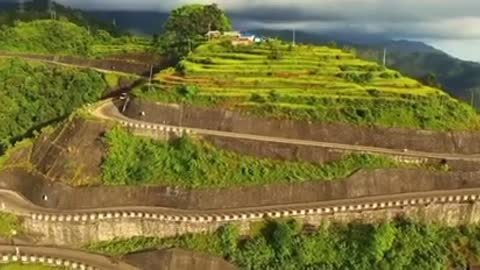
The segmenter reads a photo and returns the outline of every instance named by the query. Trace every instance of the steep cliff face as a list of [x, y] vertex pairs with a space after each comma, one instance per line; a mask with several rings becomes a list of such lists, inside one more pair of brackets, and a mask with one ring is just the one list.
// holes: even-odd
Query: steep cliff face
[[472, 154], [480, 153], [480, 132], [440, 132], [394, 128], [362, 127], [338, 123], [311, 123], [299, 121], [284, 120], [260, 118], [243, 115], [237, 112], [211, 108], [156, 103], [142, 100], [134, 99], [126, 109], [125, 115], [131, 118], [157, 123], [199, 128], [254, 134], [268, 136], [274, 136], [339, 143], [352, 144], [398, 149], [408, 149], [431, 152]]
[[[137, 236], [147, 236], [168, 237], [188, 233], [213, 232], [226, 222], [219, 222], [192, 223], [180, 221], [160, 221], [151, 219], [121, 218], [80, 222], [38, 221], [27, 217], [24, 221], [24, 228], [30, 235], [34, 235], [38, 244], [47, 245], [74, 246], [78, 247], [94, 241], [104, 241], [111, 240], [117, 237], [127, 238]], [[311, 214], [297, 217], [295, 218], [315, 227], [326, 222], [344, 222], [361, 221], [366, 223], [392, 219], [401, 216], [423, 221], [436, 222], [451, 226], [476, 223], [480, 221], [480, 203], [451, 203], [401, 207], [377, 210], [351, 211], [343, 213], [325, 214]], [[241, 232], [247, 234], [251, 224], [262, 220], [262, 218], [246, 220], [232, 221], [240, 226]]]
[[131, 264], [136, 266], [144, 270], [190, 270], [194, 269], [197, 270], [234, 270], [239, 268], [232, 265], [221, 258], [215, 257], [200, 253], [184, 250], [173, 248], [174, 249], [161, 250], [157, 250], [130, 254], [124, 257], [124, 260]]
[[[313, 181], [301, 183], [229, 188], [193, 189], [187, 189], [171, 187], [153, 187], [99, 186], [75, 188], [61, 183], [48, 181], [41, 176], [32, 174], [24, 170], [14, 169], [0, 172], [0, 188], [8, 189], [16, 191], [34, 203], [47, 208], [67, 210], [106, 207], [148, 206], [168, 207], [172, 208], [200, 210], [258, 207], [276, 205], [297, 204], [377, 196], [388, 196], [407, 193], [480, 188], [480, 172], [440, 172], [424, 170], [392, 169], [382, 169], [370, 171], [360, 171], [348, 178], [331, 181]], [[41, 200], [43, 194], [48, 195], [48, 201]]]

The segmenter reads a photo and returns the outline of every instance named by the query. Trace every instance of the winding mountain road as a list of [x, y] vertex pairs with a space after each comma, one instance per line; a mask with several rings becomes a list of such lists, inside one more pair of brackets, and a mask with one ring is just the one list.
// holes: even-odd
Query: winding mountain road
[[[470, 203], [480, 201], [480, 187], [477, 188], [406, 193], [364, 197], [331, 201], [324, 201], [309, 203], [215, 210], [188, 210], [150, 206], [116, 207], [100, 206], [96, 208], [78, 210], [74, 209], [60, 210], [42, 207], [34, 204], [15, 191], [0, 189], [0, 206], [2, 211], [33, 219], [39, 222], [94, 222], [99, 220], [124, 218], [141, 219], [154, 219], [167, 222], [187, 222], [191, 223], [224, 222], [239, 220], [255, 220], [262, 219], [266, 216], [273, 217], [282, 217], [303, 216], [311, 214], [330, 214], [416, 206], [423, 206], [435, 203]], [[302, 145], [323, 147], [347, 151], [367, 152], [416, 158], [429, 158], [451, 160], [459, 160], [480, 161], [480, 155], [466, 155], [412, 151], [405, 152], [400, 150], [363, 146], [311, 141], [274, 137], [270, 137], [248, 134], [154, 124], [131, 119], [122, 115], [114, 105], [112, 100], [107, 100], [94, 109], [93, 113], [96, 117], [106, 120], [119, 122], [127, 126], [149, 129], [170, 130], [180, 132], [190, 132], [202, 135], [211, 135], [242, 139]], [[15, 261], [36, 262], [44, 262], [71, 267], [75, 263], [75, 269], [116, 269], [123, 270], [138, 269], [130, 265], [101, 256], [73, 250], [34, 246], [0, 246], [0, 257]], [[82, 268], [78, 265], [87, 265], [91, 268]], [[20, 257], [14, 257], [19, 252]]]
[[209, 135], [232, 138], [241, 139], [270, 142], [319, 147], [328, 148], [336, 150], [352, 152], [363, 152], [415, 158], [426, 159], [461, 160], [470, 161], [480, 161], [480, 154], [470, 155], [446, 153], [440, 153], [426, 152], [410, 150], [406, 151], [397, 149], [382, 148], [369, 146], [355, 145], [306, 140], [294, 139], [279, 137], [271, 137], [252, 134], [238, 133], [214, 130], [156, 124], [129, 118], [119, 112], [117, 108], [113, 103], [113, 100], [104, 100], [93, 112], [94, 116], [107, 120], [111, 120], [122, 123], [124, 125], [147, 129], [172, 130], [179, 130], [201, 135]]
[[87, 253], [81, 251], [62, 248], [58, 248], [38, 246], [24, 246], [20, 245], [16, 246], [10, 245], [0, 245], [0, 261], [7, 262], [36, 263], [56, 266], [67, 269], [91, 269], [114, 270], [138, 270], [138, 268], [118, 260], [95, 254]]

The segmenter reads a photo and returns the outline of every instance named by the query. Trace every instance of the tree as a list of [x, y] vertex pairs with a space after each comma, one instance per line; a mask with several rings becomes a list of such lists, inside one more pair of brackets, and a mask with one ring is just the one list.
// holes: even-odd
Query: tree
[[434, 87], [435, 88], [442, 89], [442, 85], [438, 82], [436, 75], [434, 73], [430, 73], [420, 78], [420, 81], [424, 84], [428, 86]]
[[194, 48], [201, 42], [205, 40], [205, 34], [210, 30], [227, 31], [232, 29], [232, 25], [230, 20], [220, 8], [216, 4], [206, 5], [192, 4], [194, 5], [187, 5], [173, 10], [165, 25], [166, 32], [162, 39], [161, 43], [162, 51], [172, 59], [178, 60], [182, 57], [188, 54], [190, 50]]
[[168, 32], [172, 32], [181, 38], [197, 39], [202, 37], [210, 30], [227, 31], [231, 29], [231, 23], [229, 19], [225, 14], [216, 4], [208, 5], [201, 5], [196, 4], [192, 5], [186, 5], [172, 11], [171, 15], [165, 24], [165, 30]]

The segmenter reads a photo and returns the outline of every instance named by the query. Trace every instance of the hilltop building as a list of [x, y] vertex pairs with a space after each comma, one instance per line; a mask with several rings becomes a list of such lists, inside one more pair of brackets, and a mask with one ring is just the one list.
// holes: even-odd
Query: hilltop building
[[246, 33], [242, 34], [241, 32], [237, 31], [231, 31], [223, 32], [223, 33], [219, 31], [208, 31], [205, 36], [210, 40], [212, 39], [216, 39], [222, 37], [227, 37], [231, 38], [232, 45], [236, 46], [239, 45], [248, 45], [256, 42], [260, 42], [264, 40], [264, 39], [260, 37], [256, 37], [255, 35], [248, 33]]

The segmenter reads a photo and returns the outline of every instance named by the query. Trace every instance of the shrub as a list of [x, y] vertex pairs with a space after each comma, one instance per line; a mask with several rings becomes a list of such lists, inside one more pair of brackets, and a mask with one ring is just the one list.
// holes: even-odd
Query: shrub
[[198, 87], [194, 85], [182, 85], [177, 88], [177, 92], [182, 96], [187, 99], [190, 99], [197, 95], [197, 94], [199, 91]]
[[281, 96], [280, 95], [276, 90], [271, 90], [268, 95], [269, 99], [271, 102], [275, 102], [279, 101]]
[[253, 93], [250, 98], [249, 100], [253, 102], [261, 103], [265, 103], [267, 101], [264, 96], [260, 95], [256, 93]]

